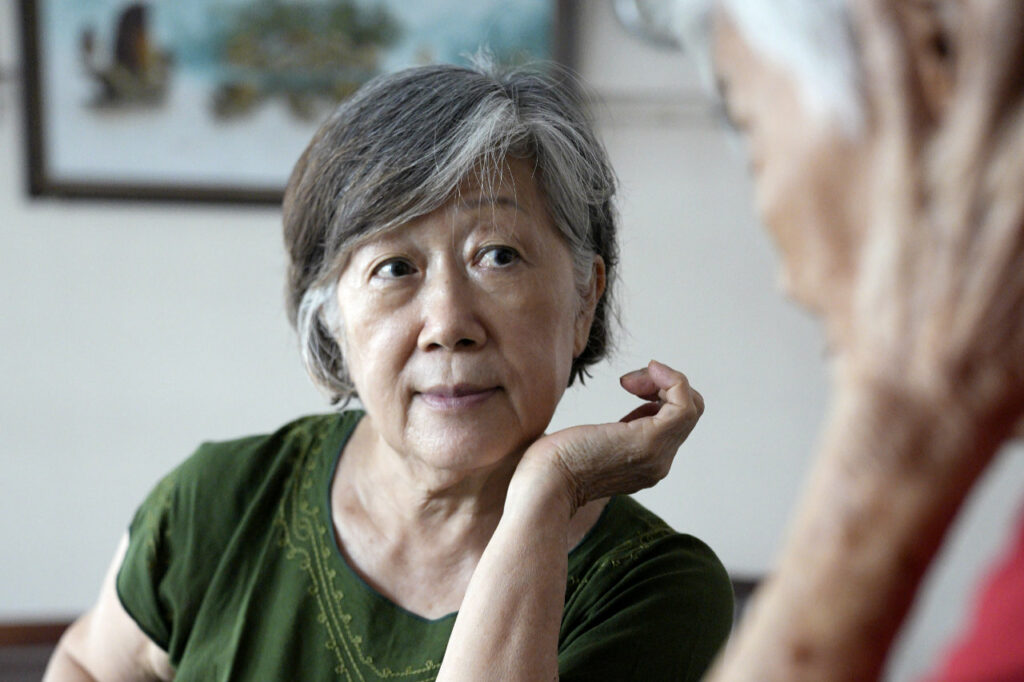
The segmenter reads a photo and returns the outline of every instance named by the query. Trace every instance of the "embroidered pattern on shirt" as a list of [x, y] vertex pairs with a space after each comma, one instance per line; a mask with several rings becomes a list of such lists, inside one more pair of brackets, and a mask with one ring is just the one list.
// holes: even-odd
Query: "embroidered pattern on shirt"
[[296, 560], [309, 579], [309, 592], [316, 600], [319, 610], [317, 621], [323, 626], [327, 637], [326, 646], [336, 658], [335, 672], [349, 680], [366, 681], [365, 672], [379, 679], [413, 679], [417, 682], [428, 682], [435, 679], [441, 661], [426, 660], [421, 666], [395, 670], [387, 666], [378, 666], [374, 658], [363, 652], [363, 638], [352, 630], [353, 616], [344, 609], [345, 594], [336, 585], [337, 570], [331, 565], [334, 561], [333, 526], [329, 519], [324, 519], [315, 496], [321, 492], [318, 486], [323, 444], [330, 423], [325, 419], [314, 434], [312, 441], [303, 451], [296, 464], [297, 477], [289, 488], [274, 520], [274, 525], [279, 534], [278, 542], [289, 560]]

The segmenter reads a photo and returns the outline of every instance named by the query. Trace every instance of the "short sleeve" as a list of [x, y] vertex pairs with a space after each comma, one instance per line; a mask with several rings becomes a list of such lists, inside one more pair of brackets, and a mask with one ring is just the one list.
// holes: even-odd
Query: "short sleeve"
[[117, 577], [117, 593], [126, 611], [155, 643], [169, 653], [173, 664], [187, 640], [203, 599], [239, 517], [244, 510], [244, 498], [237, 494], [249, 487], [250, 473], [260, 471], [259, 460], [246, 455], [253, 444], [262, 441], [253, 438], [223, 443], [206, 443], [157, 484], [137, 511], [129, 527], [129, 545]]
[[151, 640], [166, 651], [169, 647], [172, 625], [172, 618], [169, 605], [160, 598], [160, 588], [167, 575], [170, 564], [170, 551], [169, 532], [173, 526], [172, 515], [177, 475], [176, 470], [161, 480], [138, 509], [129, 527], [129, 544], [117, 576], [116, 586], [118, 596], [124, 608]]
[[728, 636], [732, 625], [733, 593], [728, 575], [711, 549], [692, 536], [671, 533], [653, 541], [644, 541], [640, 550], [609, 557], [587, 576], [567, 608], [559, 654], [560, 681], [567, 682], [579, 680], [700, 680]]

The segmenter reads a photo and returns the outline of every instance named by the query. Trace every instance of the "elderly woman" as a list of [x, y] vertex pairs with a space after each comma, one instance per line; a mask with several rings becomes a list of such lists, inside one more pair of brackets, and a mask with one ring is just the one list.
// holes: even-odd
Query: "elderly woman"
[[678, 533], [625, 495], [661, 479], [704, 406], [683, 375], [656, 361], [621, 378], [624, 389], [647, 401], [620, 422], [544, 433], [564, 390], [607, 352], [616, 251], [612, 171], [570, 87], [539, 74], [437, 66], [380, 77], [343, 104], [318, 132], [293, 171], [283, 209], [289, 256], [288, 301], [309, 373], [341, 406], [357, 395], [363, 409], [300, 419], [269, 435], [205, 445], [157, 486], [137, 513], [94, 607], [63, 637], [48, 678], [255, 680], [698, 679], [728, 634], [732, 612], [731, 584], [716, 557], [701, 541]]
[[[787, 292], [823, 317], [834, 362], [833, 402], [815, 467], [778, 562], [713, 678], [717, 680], [871, 680], [881, 675], [888, 651], [923, 576], [966, 495], [1024, 417], [1024, 65], [1024, 3], [1007, 0], [678, 0], [673, 6], [681, 35], [694, 38], [700, 9], [712, 40], [711, 53], [727, 110], [749, 144], [760, 214], [779, 247]], [[1024, 519], [1018, 541], [980, 601], [971, 632], [935, 680], [1024, 680]]]

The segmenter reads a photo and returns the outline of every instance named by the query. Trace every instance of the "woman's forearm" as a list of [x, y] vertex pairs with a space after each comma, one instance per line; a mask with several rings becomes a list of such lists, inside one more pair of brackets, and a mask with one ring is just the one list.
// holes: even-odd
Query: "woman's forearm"
[[841, 388], [819, 454], [776, 570], [758, 594], [742, 626], [711, 676], [715, 680], [870, 680], [879, 677], [887, 653], [924, 574], [963, 499], [996, 450], [999, 437], [986, 437], [970, 415], [952, 406], [931, 405], [882, 387], [860, 384]]
[[568, 499], [554, 491], [546, 491], [544, 485], [528, 486], [511, 487], [503, 516], [470, 581], [437, 680], [555, 680], [558, 676], [557, 646], [565, 593], [568, 559], [568, 529], [572, 511]]
[[467, 588], [437, 680], [553, 680], [558, 678], [558, 642], [565, 597], [570, 537], [577, 541], [591, 527], [610, 495], [631, 493], [654, 484], [666, 475], [677, 450], [698, 421], [705, 404], [683, 374], [652, 360], [646, 368], [626, 374], [621, 381], [624, 389], [648, 401], [618, 422], [573, 427], [543, 436], [528, 448], [517, 466], [507, 492], [502, 518], [484, 551]]

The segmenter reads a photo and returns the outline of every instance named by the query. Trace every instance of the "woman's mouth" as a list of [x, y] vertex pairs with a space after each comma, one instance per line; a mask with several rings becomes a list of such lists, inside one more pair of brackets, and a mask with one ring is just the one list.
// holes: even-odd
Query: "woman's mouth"
[[452, 411], [472, 408], [484, 402], [498, 392], [499, 387], [488, 387], [465, 384], [441, 385], [431, 387], [417, 393], [416, 396], [431, 408], [446, 411]]

